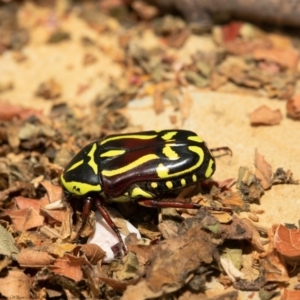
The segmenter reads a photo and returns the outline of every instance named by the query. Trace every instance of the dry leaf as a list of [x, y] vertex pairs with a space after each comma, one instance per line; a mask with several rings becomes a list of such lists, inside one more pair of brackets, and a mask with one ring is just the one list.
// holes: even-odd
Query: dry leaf
[[3, 103], [0, 102], [0, 120], [7, 121], [9, 121], [16, 117], [19, 119], [24, 120], [28, 118], [30, 116], [37, 116], [37, 117], [42, 115], [41, 111], [25, 108], [9, 104]]
[[45, 247], [44, 247], [47, 252], [61, 258], [66, 254], [72, 252], [77, 246], [76, 244], [64, 243], [59, 244], [58, 242], [54, 243], [50, 243]]
[[281, 295], [281, 300], [299, 300], [300, 298], [300, 291], [298, 290], [294, 290], [284, 289], [282, 296]]
[[268, 107], [264, 105], [255, 110], [251, 113], [249, 115], [250, 123], [252, 126], [267, 125], [275, 125], [280, 124], [281, 121], [283, 117], [279, 109], [275, 110], [272, 110]]
[[146, 278], [148, 286], [155, 292], [159, 292], [162, 289], [169, 292], [177, 290], [184, 285], [190, 274], [201, 266], [202, 263], [211, 263], [213, 259], [213, 254], [215, 250], [215, 246], [210, 241], [209, 234], [203, 231], [199, 225], [190, 229], [182, 236], [176, 238], [163, 241], [158, 245], [157, 250], [153, 254], [150, 265], [146, 272]]
[[10, 232], [8, 232], [0, 223], [0, 241], [1, 239], [0, 248], [0, 254], [6, 256], [6, 257], [16, 259], [19, 252], [18, 248], [15, 246], [15, 242]]
[[265, 190], [269, 189], [271, 186], [273, 182], [272, 178], [273, 178], [272, 168], [267, 162], [264, 157], [258, 153], [257, 148], [255, 151], [255, 161], [254, 163], [256, 168], [255, 172], [255, 176], [259, 179], [261, 184], [264, 189]]
[[262, 60], [271, 61], [275, 62], [284, 67], [291, 68], [289, 69], [296, 70], [298, 64], [299, 58], [299, 52], [296, 50], [292, 48], [288, 49], [279, 49], [273, 48], [269, 49], [265, 48], [258, 48], [253, 51], [253, 56], [255, 60]]
[[26, 267], [40, 267], [49, 266], [56, 259], [46, 252], [42, 251], [38, 251], [31, 249], [27, 249], [23, 248], [20, 252], [18, 258], [18, 262], [21, 266]]
[[60, 83], [53, 79], [48, 80], [48, 81], [41, 83], [36, 92], [36, 95], [43, 98], [47, 100], [49, 100], [57, 98], [61, 95], [62, 91], [62, 88]]
[[244, 218], [240, 220], [247, 225], [250, 229], [251, 227], [252, 233], [251, 244], [255, 247], [257, 251], [261, 252], [265, 252], [265, 249], [262, 243], [260, 238], [260, 234], [259, 232], [253, 224], [249, 219]]
[[77, 282], [81, 280], [83, 277], [81, 266], [85, 264], [88, 264], [88, 262], [85, 258], [72, 256], [67, 254], [62, 258], [56, 259], [53, 265], [54, 266], [48, 267], [54, 272], [61, 275], [65, 276], [74, 280]]
[[252, 229], [240, 219], [237, 217], [233, 215], [232, 218], [232, 222], [228, 224], [221, 224], [221, 234], [223, 239], [241, 240], [245, 240], [244, 239], [248, 240], [252, 239], [253, 233]]
[[299, 259], [300, 257], [300, 230], [298, 229], [289, 229], [286, 227], [282, 225], [278, 225], [275, 230], [274, 237], [274, 246], [278, 252], [285, 256], [286, 257], [292, 259]]
[[102, 248], [95, 244], [87, 244], [81, 246], [81, 250], [83, 251], [90, 262], [92, 264], [97, 264], [97, 262], [105, 257], [105, 252]]
[[267, 256], [265, 256], [261, 257], [260, 264], [262, 269], [263, 269], [265, 281], [270, 282], [282, 282], [286, 283], [290, 280], [289, 279], [288, 273], [284, 262], [282, 258], [279, 253], [275, 250], [271, 250], [273, 251], [269, 251]]
[[63, 193], [62, 189], [60, 185], [55, 185], [50, 182], [51, 181], [43, 180], [45, 181], [41, 182], [41, 185], [46, 189], [48, 197], [49, 197], [49, 202], [54, 202], [58, 200], [62, 199], [63, 195]]
[[258, 179], [253, 173], [253, 172], [246, 167], [241, 167], [239, 168], [238, 179], [236, 185], [237, 189], [239, 189], [242, 194], [244, 201], [246, 201], [250, 203], [255, 201], [259, 201], [261, 197], [264, 193], [264, 191], [259, 180]]
[[288, 117], [292, 118], [293, 119], [299, 120], [300, 118], [300, 95], [294, 95], [292, 98], [287, 101], [286, 108]]
[[23, 299], [30, 299], [31, 297], [30, 289], [31, 287], [30, 279], [23, 271], [13, 270], [9, 270], [5, 277], [0, 276], [0, 294], [8, 299], [12, 299], [16, 298]]
[[44, 223], [44, 217], [40, 215], [38, 211], [35, 209], [31, 207], [29, 207], [29, 208], [21, 210], [11, 210], [8, 212], [14, 226], [17, 231], [22, 231], [42, 226]]

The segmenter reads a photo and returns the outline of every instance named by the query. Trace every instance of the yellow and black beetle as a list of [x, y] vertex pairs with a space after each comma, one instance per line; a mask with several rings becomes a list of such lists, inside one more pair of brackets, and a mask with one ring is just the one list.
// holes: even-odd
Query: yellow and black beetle
[[[113, 229], [121, 243], [124, 251], [126, 250], [118, 229], [104, 208], [105, 200], [116, 202], [135, 201], [145, 206], [154, 207], [201, 208], [199, 204], [170, 201], [159, 201], [168, 195], [177, 193], [183, 188], [211, 177], [215, 170], [215, 159], [203, 140], [193, 132], [185, 130], [164, 130], [160, 131], [149, 131], [108, 136], [102, 140], [90, 143], [77, 153], [67, 166], [61, 176], [61, 183], [66, 195], [83, 199], [84, 203], [82, 215], [82, 229], [89, 215], [92, 205], [96, 206], [109, 225]], [[232, 211], [225, 208], [211, 208], [215, 210]], [[212, 150], [230, 150], [226, 147]]]

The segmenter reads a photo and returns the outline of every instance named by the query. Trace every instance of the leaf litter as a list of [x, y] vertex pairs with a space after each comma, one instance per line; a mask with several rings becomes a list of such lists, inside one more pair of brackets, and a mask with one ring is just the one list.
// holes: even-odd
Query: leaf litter
[[[104, 88], [92, 100], [88, 111], [82, 103], [70, 105], [64, 101], [68, 96], [64, 85], [55, 75], [45, 79], [37, 78], [31, 96], [44, 99], [51, 105], [50, 115], [46, 116], [40, 109], [24, 108], [0, 100], [0, 171], [1, 235], [7, 242], [2, 245], [1, 270], [7, 272], [0, 279], [0, 293], [6, 297], [41, 297], [47, 294], [47, 298], [68, 297], [86, 298], [93, 297], [131, 299], [144, 299], [166, 297], [177, 299], [237, 299], [238, 291], [216, 292], [212, 298], [206, 291], [206, 284], [214, 277], [227, 288], [233, 287], [239, 290], [259, 291], [260, 295], [275, 296], [277, 287], [284, 287], [294, 272], [299, 257], [298, 228], [290, 229], [282, 225], [274, 225], [267, 231], [259, 227], [258, 213], [263, 219], [263, 212], [251, 212], [250, 203], [263, 201], [262, 196], [276, 184], [298, 184], [291, 171], [278, 168], [273, 174], [272, 167], [259, 152], [255, 151], [255, 171], [246, 165], [237, 170], [236, 188], [232, 179], [200, 185], [179, 199], [192, 201], [204, 205], [198, 212], [191, 210], [162, 210], [157, 223], [157, 211], [139, 208], [138, 218], [130, 220], [143, 234], [142, 240], [126, 229], [126, 223], [121, 221], [117, 225], [127, 234], [126, 243], [129, 253], [123, 257], [104, 263], [106, 252], [100, 244], [86, 244], [87, 237], [94, 231], [95, 218], [92, 213], [84, 231], [82, 243], [76, 244], [75, 237], [80, 224], [80, 207], [63, 207], [49, 208], [50, 204], [64, 201], [58, 179], [63, 167], [78, 150], [89, 142], [131, 127], [122, 110], [133, 97], [149, 95], [153, 98], [153, 108], [156, 114], [162, 114], [167, 103], [180, 113], [179, 125], [188, 119], [191, 106], [191, 96], [187, 87], [256, 95], [286, 100], [288, 117], [299, 120], [298, 98], [292, 94], [296, 90], [298, 53], [290, 40], [278, 35], [271, 35], [248, 23], [231, 24], [227, 27], [214, 27], [213, 38], [220, 48], [209, 53], [199, 51], [186, 59], [180, 56], [175, 50], [182, 48], [192, 35], [192, 29], [178, 17], [166, 16], [147, 23], [139, 22], [125, 6], [113, 3], [106, 15], [92, 6], [84, 5], [77, 7], [83, 20], [98, 34], [117, 36], [117, 44], [102, 43], [94, 34], [81, 36], [80, 42], [85, 51], [80, 62], [84, 68], [95, 68], [100, 61], [99, 53], [108, 54], [121, 70], [118, 76], [106, 76], [96, 69], [97, 79], [104, 82]], [[29, 36], [37, 38], [36, 24], [42, 24], [42, 28], [52, 28], [43, 43], [49, 47], [70, 42], [75, 34], [70, 29], [58, 28], [65, 16], [74, 17], [75, 12], [54, 11], [29, 4], [20, 7], [19, 19], [9, 11], [3, 13], [10, 15], [13, 26], [1, 28], [5, 38], [1, 40], [0, 54], [13, 48], [16, 61], [21, 64], [28, 60], [21, 48], [30, 43]], [[281, 112], [262, 107], [250, 114], [251, 125], [278, 125], [283, 118]], [[204, 206], [223, 204], [237, 213], [247, 211], [249, 218], [209, 211]], [[0, 93], [4, 95], [17, 87], [12, 80], [0, 81]], [[76, 86], [76, 96], [87, 94], [93, 82], [83, 81]], [[284, 289], [282, 299], [296, 299], [299, 291]], [[245, 268], [245, 253], [253, 252], [253, 268]], [[157, 13], [147, 7], [148, 12], [141, 17], [152, 19]], [[144, 42], [146, 31], [151, 36], [152, 46]], [[19, 34], [18, 42], [6, 38], [10, 35]], [[254, 278], [248, 275], [256, 268], [260, 270]], [[30, 22], [23, 17], [29, 13], [34, 17]], [[135, 4], [135, 10], [142, 12], [141, 6]], [[178, 119], [172, 118], [175, 125]], [[118, 18], [110, 17], [114, 13]], [[138, 34], [142, 39], [134, 38]], [[69, 65], [71, 71], [75, 66]]]

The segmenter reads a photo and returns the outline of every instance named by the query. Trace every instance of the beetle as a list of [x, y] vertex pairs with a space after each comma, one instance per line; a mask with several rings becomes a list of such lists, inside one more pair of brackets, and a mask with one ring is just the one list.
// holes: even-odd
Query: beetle
[[[215, 159], [211, 152], [213, 150], [231, 150], [227, 147], [218, 148], [209, 150], [205, 143], [196, 133], [186, 130], [163, 130], [161, 131], [148, 131], [124, 134], [111, 135], [99, 141], [95, 141], [87, 145], [78, 152], [68, 164], [61, 175], [61, 182], [66, 198], [70, 197], [80, 199], [84, 202], [82, 214], [82, 225], [78, 232], [78, 238], [86, 222], [92, 207], [95, 205], [108, 224], [114, 231], [122, 245], [122, 249], [126, 252], [126, 248], [123, 242], [119, 231], [106, 210], [105, 205], [106, 201], [118, 202], [135, 201], [144, 206], [153, 207], [200, 208], [199, 204], [183, 202], [177, 202], [172, 200], [164, 201], [159, 200], [177, 194], [184, 188], [211, 177], [215, 171]], [[215, 208], [210, 209], [231, 212], [229, 208]]]

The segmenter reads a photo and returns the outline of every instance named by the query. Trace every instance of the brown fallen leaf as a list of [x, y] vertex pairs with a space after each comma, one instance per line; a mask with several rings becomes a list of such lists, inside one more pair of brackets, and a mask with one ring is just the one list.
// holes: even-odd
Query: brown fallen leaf
[[224, 240], [226, 239], [239, 240], [251, 240], [253, 235], [253, 230], [242, 220], [237, 217], [233, 215], [232, 218], [232, 222], [228, 224], [222, 224], [220, 225], [221, 229], [221, 235]]
[[79, 246], [75, 245], [77, 244], [65, 243], [57, 243], [59, 242], [54, 243], [48, 242], [48, 244], [43, 247], [48, 253], [60, 258], [64, 257], [67, 253], [71, 253], [76, 252], [76, 250]]
[[149, 268], [146, 271], [146, 278], [147, 284], [151, 289], [152, 291], [157, 292], [163, 290], [167, 292], [175, 291], [181, 288], [185, 283], [190, 275], [203, 264], [212, 263], [215, 250], [215, 246], [210, 241], [210, 234], [202, 230], [202, 226], [195, 226], [190, 229], [182, 236], [176, 238], [163, 241], [158, 245], [157, 249], [153, 254]]
[[279, 244], [281, 244], [277, 242], [279, 241], [277, 233], [277, 227], [285, 227], [281, 225], [273, 225], [268, 232], [268, 236], [270, 241], [268, 251], [260, 254], [260, 265], [263, 270], [264, 274], [264, 278], [265, 282], [283, 282], [285, 283], [289, 281], [289, 278], [286, 266], [283, 257], [278, 249]]
[[291, 48], [287, 49], [269, 48], [270, 49], [264, 48], [256, 48], [253, 52], [253, 56], [255, 60], [262, 60], [271, 61], [275, 62], [284, 67], [291, 68], [289, 69], [296, 70], [298, 64], [299, 58], [299, 52], [295, 49]]
[[255, 161], [254, 163], [256, 168], [255, 172], [255, 176], [259, 179], [261, 184], [264, 189], [265, 190], [269, 189], [271, 186], [273, 182], [273, 177], [272, 168], [270, 164], [265, 160], [264, 156], [258, 153], [257, 148], [255, 151]]
[[37, 116], [37, 117], [42, 115], [41, 111], [25, 108], [9, 104], [4, 103], [0, 103], [0, 120], [7, 121], [9, 121], [16, 117], [19, 119], [24, 120], [28, 118], [30, 116]]
[[139, 262], [140, 264], [145, 265], [150, 259], [152, 255], [152, 253], [156, 251], [157, 245], [155, 244], [145, 245], [147, 244], [140, 244], [141, 240], [137, 240], [136, 234], [132, 233], [131, 233], [127, 236], [126, 240], [126, 244], [128, 251], [130, 251], [136, 254]]
[[61, 95], [62, 91], [62, 88], [60, 84], [56, 80], [52, 79], [48, 80], [48, 81], [41, 83], [36, 92], [36, 96], [42, 97], [43, 98], [47, 100], [49, 100], [57, 98]]
[[39, 211], [31, 207], [28, 208], [20, 210], [10, 210], [5, 212], [9, 214], [16, 231], [22, 231], [42, 226], [44, 222], [44, 217], [39, 214]]
[[261, 252], [265, 252], [265, 249], [262, 243], [260, 238], [260, 234], [259, 232], [253, 224], [249, 219], [244, 218], [240, 220], [247, 225], [250, 229], [251, 227], [252, 232], [251, 243], [255, 248], [257, 251]]
[[17, 206], [20, 210], [25, 209], [31, 207], [37, 210], [37, 212], [40, 208], [41, 203], [40, 202], [39, 200], [28, 198], [20, 196], [16, 196], [18, 197], [15, 197], [15, 201], [17, 205]]
[[77, 257], [66, 254], [63, 258], [56, 259], [53, 265], [49, 267], [53, 272], [67, 277], [72, 279], [76, 281], [76, 282], [80, 281], [83, 277], [83, 275], [81, 267], [82, 265], [89, 264], [85, 257]]
[[150, 4], [152, 3], [147, 3], [143, 1], [136, 0], [132, 2], [131, 6], [134, 11], [138, 14], [138, 16], [144, 20], [150, 20], [159, 15], [159, 11], [158, 8], [152, 5]]
[[286, 108], [288, 117], [289, 117], [296, 120], [300, 120], [300, 95], [294, 95], [292, 98], [287, 101]]
[[31, 295], [30, 291], [31, 285], [30, 279], [23, 271], [15, 270], [9, 270], [6, 276], [1, 276], [0, 279], [0, 294], [7, 299], [12, 299], [16, 298], [23, 299], [30, 299]]
[[282, 258], [279, 253], [275, 250], [269, 251], [267, 256], [261, 257], [260, 265], [264, 273], [264, 278], [266, 282], [282, 282], [286, 283], [290, 280], [289, 279], [288, 273], [284, 262]]
[[275, 125], [280, 124], [281, 121], [283, 117], [279, 109], [275, 110], [272, 110], [268, 107], [264, 105], [258, 108], [251, 113], [249, 115], [250, 122], [251, 126], [268, 125]]
[[34, 267], [49, 266], [54, 260], [55, 262], [55, 258], [51, 256], [51, 255], [44, 251], [38, 251], [31, 249], [27, 249], [23, 248], [20, 252], [18, 256], [18, 262], [21, 266], [26, 267]]
[[275, 229], [274, 236], [274, 246], [276, 250], [284, 256], [291, 259], [299, 259], [300, 255], [300, 230], [298, 229], [289, 229], [286, 227], [282, 225], [278, 225]]
[[105, 251], [102, 250], [102, 248], [95, 244], [88, 244], [80, 246], [82, 251], [83, 251], [90, 262], [92, 264], [97, 264], [97, 262], [105, 257]]
[[47, 196], [49, 197], [49, 202], [54, 202], [58, 200], [62, 199], [63, 195], [62, 189], [60, 185], [55, 185], [50, 182], [50, 181], [45, 180], [41, 182], [41, 185], [45, 188], [47, 192]]
[[236, 185], [237, 189], [240, 190], [241, 193], [244, 201], [250, 203], [255, 201], [259, 201], [261, 197], [264, 193], [264, 189], [262, 187], [260, 182], [257, 177], [253, 174], [253, 172], [246, 167], [241, 167], [239, 168], [238, 179]]
[[[139, 300], [154, 299], [160, 297], [163, 293], [163, 291], [153, 291], [148, 285], [146, 280], [142, 280], [137, 283], [137, 284], [128, 286], [121, 299], [124, 300]], [[111, 278], [110, 281], [112, 280]]]
[[281, 300], [296, 300], [300, 299], [300, 291], [298, 290], [294, 290], [284, 289], [282, 296], [281, 295]]

